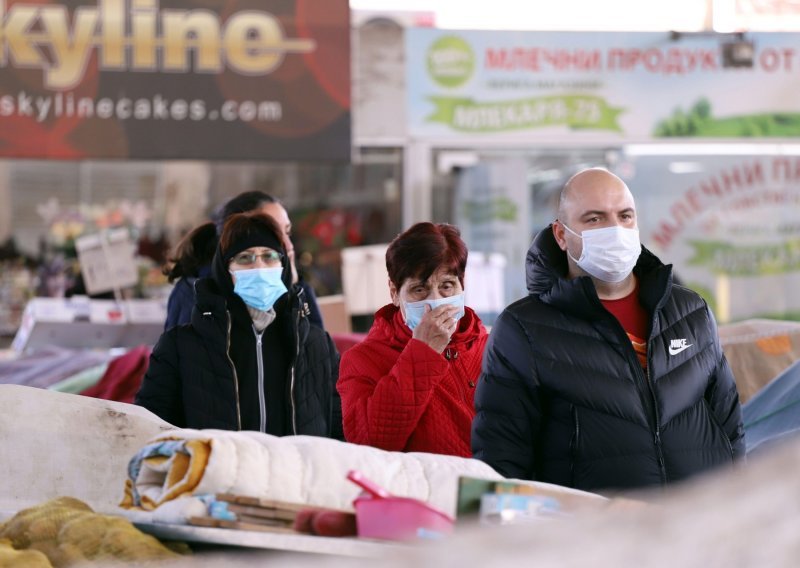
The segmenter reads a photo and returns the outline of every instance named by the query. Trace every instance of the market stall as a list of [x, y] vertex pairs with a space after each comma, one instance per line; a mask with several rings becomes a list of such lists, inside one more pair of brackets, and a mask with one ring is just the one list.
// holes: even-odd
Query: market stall
[[[321, 438], [301, 436], [279, 438], [255, 432], [177, 430], [142, 408], [132, 405], [14, 385], [0, 385], [0, 396], [8, 407], [0, 417], [0, 454], [15, 457], [0, 461], [0, 475], [6, 488], [0, 499], [0, 519], [7, 519], [26, 509], [60, 497], [76, 498], [98, 513], [125, 517], [142, 529], [161, 538], [269, 549], [362, 556], [387, 555], [398, 543], [394, 540], [361, 540], [352, 532], [338, 538], [301, 531], [297, 524], [277, 526], [273, 523], [227, 528], [196, 526], [192, 518], [227, 520], [227, 515], [215, 515], [210, 503], [221, 500], [220, 495], [236, 495], [257, 500], [248, 509], [276, 509], [263, 503], [282, 503], [280, 509], [336, 511], [359, 516], [354, 503], [362, 489], [347, 478], [351, 470], [355, 470], [402, 504], [413, 501], [454, 520], [460, 507], [459, 488], [465, 478], [495, 483], [504, 482], [503, 478], [479, 460], [429, 454], [392, 452]], [[608, 499], [592, 494], [537, 482], [521, 482], [507, 488], [511, 492], [529, 491], [526, 517], [606, 507]], [[397, 511], [389, 506], [381, 521], [391, 527]], [[417, 540], [415, 528], [410, 538]]]

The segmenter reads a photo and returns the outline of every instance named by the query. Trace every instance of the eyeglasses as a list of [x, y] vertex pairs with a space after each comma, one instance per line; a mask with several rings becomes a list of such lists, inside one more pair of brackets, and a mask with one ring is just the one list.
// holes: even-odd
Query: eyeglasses
[[269, 266], [281, 265], [284, 255], [274, 250], [270, 250], [262, 253], [243, 252], [236, 255], [231, 259], [233, 263], [240, 266], [251, 266], [255, 264], [257, 259], [261, 259], [263, 263]]

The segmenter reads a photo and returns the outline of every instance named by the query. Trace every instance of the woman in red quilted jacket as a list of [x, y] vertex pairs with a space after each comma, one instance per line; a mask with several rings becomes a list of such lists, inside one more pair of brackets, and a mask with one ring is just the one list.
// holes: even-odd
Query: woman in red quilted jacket
[[481, 367], [483, 350], [488, 336], [485, 328], [473, 310], [463, 305], [464, 275], [468, 253], [458, 229], [453, 225], [424, 222], [415, 225], [394, 239], [387, 250], [386, 259], [392, 302], [376, 312], [373, 325], [366, 339], [343, 354], [337, 387], [342, 399], [344, 435], [347, 441], [394, 451], [416, 451], [470, 457], [470, 432], [474, 409], [473, 398]]

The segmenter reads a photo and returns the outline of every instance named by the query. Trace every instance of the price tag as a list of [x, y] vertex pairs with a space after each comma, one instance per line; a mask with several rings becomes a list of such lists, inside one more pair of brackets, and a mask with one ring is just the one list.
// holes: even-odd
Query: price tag
[[94, 294], [135, 285], [139, 281], [135, 261], [135, 248], [127, 229], [121, 228], [97, 234], [87, 235], [78, 238], [75, 243], [77, 251], [85, 286], [88, 294]]
[[116, 301], [110, 300], [91, 300], [90, 306], [89, 319], [92, 323], [117, 324], [122, 324], [126, 322], [126, 318], [122, 308]]

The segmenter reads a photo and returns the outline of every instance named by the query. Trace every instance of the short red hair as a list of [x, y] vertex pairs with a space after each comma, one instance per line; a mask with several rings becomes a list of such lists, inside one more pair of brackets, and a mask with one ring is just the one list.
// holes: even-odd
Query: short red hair
[[390, 280], [398, 290], [408, 278], [417, 278], [423, 282], [427, 281], [434, 272], [443, 267], [450, 273], [455, 274], [463, 287], [468, 251], [466, 245], [461, 238], [459, 229], [454, 225], [443, 223], [419, 222], [399, 235], [390, 243], [386, 253], [386, 267]]

